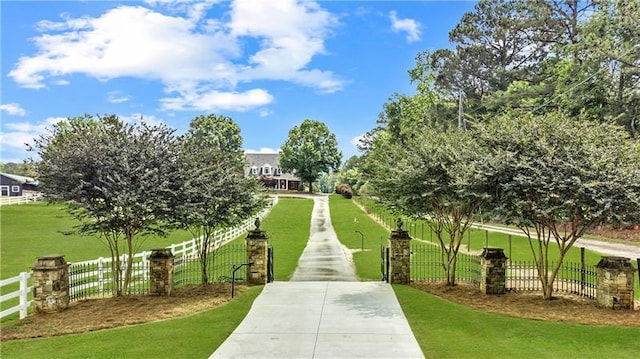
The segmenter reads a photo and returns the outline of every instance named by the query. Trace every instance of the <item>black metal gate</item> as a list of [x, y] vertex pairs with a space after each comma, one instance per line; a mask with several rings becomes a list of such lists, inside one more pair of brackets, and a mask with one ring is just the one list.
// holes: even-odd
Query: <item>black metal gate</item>
[[389, 248], [381, 244], [380, 249], [380, 265], [381, 277], [381, 281], [389, 282], [388, 273], [389, 275]]
[[267, 261], [267, 277], [268, 283], [270, 283], [274, 281], [273, 261], [274, 261], [274, 251], [272, 246], [268, 246]]

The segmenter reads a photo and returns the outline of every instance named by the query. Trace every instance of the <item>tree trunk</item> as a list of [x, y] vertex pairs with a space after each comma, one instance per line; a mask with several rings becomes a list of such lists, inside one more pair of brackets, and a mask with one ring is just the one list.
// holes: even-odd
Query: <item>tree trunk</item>
[[309, 193], [312, 193], [312, 181], [310, 181], [309, 184]]

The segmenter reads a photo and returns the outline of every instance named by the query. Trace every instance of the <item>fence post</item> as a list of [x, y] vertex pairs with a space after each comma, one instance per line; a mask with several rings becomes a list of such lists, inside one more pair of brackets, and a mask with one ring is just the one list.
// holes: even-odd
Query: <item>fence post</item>
[[35, 313], [51, 313], [60, 312], [64, 310], [68, 307], [70, 299], [69, 294], [69, 273], [68, 269], [69, 265], [62, 256], [44, 256], [38, 258], [32, 270], [33, 271], [34, 295], [33, 303]]
[[394, 284], [410, 284], [410, 242], [411, 238], [408, 233], [408, 232], [402, 229], [402, 222], [399, 218], [397, 221], [397, 229], [391, 232], [390, 241], [389, 268], [388, 275], [389, 283]]
[[97, 261], [98, 269], [98, 292], [101, 296], [102, 295], [104, 291], [104, 268], [103, 257], [99, 257]]
[[28, 293], [29, 295], [28, 286], [28, 280], [29, 276], [30, 276], [28, 272], [20, 272], [20, 293], [19, 302], [20, 310], [19, 315], [20, 319], [24, 319], [28, 313]]
[[634, 298], [633, 294], [634, 288], [634, 275], [635, 269], [632, 265], [629, 258], [610, 256], [603, 256], [597, 266], [597, 284], [596, 299], [599, 306], [612, 309], [634, 309]]
[[151, 254], [149, 257], [149, 265], [151, 272], [149, 280], [149, 295], [170, 296], [173, 290], [173, 280], [174, 256], [169, 248], [159, 248], [157, 249], [152, 249]]
[[580, 280], [581, 284], [581, 294], [584, 295], [585, 288], [586, 282], [586, 276], [585, 255], [585, 248], [581, 246], [580, 251], [580, 259], [581, 257], [580, 266], [580, 272], [581, 276]]
[[247, 253], [247, 275], [246, 277], [249, 284], [266, 284], [268, 281], [268, 247], [267, 243], [268, 237], [265, 231], [259, 229], [260, 223], [259, 218], [256, 218], [255, 223], [256, 228], [250, 231], [246, 237], [247, 245], [246, 249]]
[[507, 259], [502, 248], [484, 248], [484, 249], [481, 255], [481, 272], [480, 289], [483, 294], [502, 294], [506, 293], [506, 271], [505, 264]]

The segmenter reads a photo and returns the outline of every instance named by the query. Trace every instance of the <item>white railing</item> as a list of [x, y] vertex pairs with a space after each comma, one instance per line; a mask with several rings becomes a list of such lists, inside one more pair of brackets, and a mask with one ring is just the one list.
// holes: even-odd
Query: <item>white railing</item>
[[2, 287], [19, 282], [20, 286], [18, 290], [13, 292], [7, 293], [0, 296], [0, 303], [3, 303], [14, 298], [19, 298], [19, 304], [15, 306], [5, 309], [0, 312], [0, 319], [14, 313], [19, 312], [20, 318], [21, 320], [27, 316], [28, 309], [33, 302], [28, 300], [28, 296], [31, 292], [33, 288], [32, 286], [28, 286], [28, 280], [32, 275], [28, 272], [22, 272], [18, 276], [6, 279], [0, 280], [0, 287]]
[[[70, 297], [79, 291], [90, 290], [100, 294], [105, 294], [105, 285], [111, 283], [111, 258], [101, 257], [95, 260], [71, 263], [69, 267], [69, 279]], [[1, 280], [0, 287], [18, 282], [20, 282], [20, 290], [0, 295], [0, 303], [18, 297], [20, 298], [20, 304], [0, 312], [0, 319], [16, 312], [20, 311], [20, 319], [26, 317], [28, 309], [32, 303], [28, 297], [33, 287], [28, 285], [28, 280], [32, 274], [28, 272], [22, 272], [19, 276]], [[211, 251], [240, 236], [254, 225], [255, 217], [246, 220], [237, 226], [215, 232], [214, 241], [210, 246]], [[134, 263], [140, 263], [135, 268], [132, 276], [135, 280], [129, 285], [134, 286], [140, 283], [145, 283], [149, 281], [148, 258], [150, 251], [144, 251], [134, 255]], [[178, 244], [173, 244], [168, 247], [176, 257], [197, 255], [198, 249], [202, 239], [197, 237]], [[272, 198], [272, 204], [264, 208], [257, 216], [263, 219], [267, 216], [271, 209], [278, 201], [278, 196]], [[74, 274], [74, 266], [78, 267], [95, 265], [94, 271]], [[127, 256], [125, 253], [121, 258], [122, 263], [126, 263]], [[91, 281], [79, 284], [78, 282], [92, 277]]]
[[39, 193], [38, 194], [34, 194], [19, 196], [14, 196], [8, 197], [4, 196], [0, 197], [0, 205], [8, 205], [33, 203], [41, 200], [45, 197]]

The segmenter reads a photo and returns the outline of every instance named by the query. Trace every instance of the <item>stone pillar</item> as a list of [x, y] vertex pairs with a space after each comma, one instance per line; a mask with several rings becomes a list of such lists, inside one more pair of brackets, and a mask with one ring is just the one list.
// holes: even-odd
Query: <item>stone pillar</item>
[[150, 278], [149, 284], [150, 286], [149, 295], [170, 296], [174, 288], [173, 279], [174, 256], [169, 248], [160, 248], [158, 249], [152, 249], [151, 255], [149, 256]]
[[34, 297], [33, 302], [34, 311], [37, 313], [51, 313], [60, 312], [68, 308], [69, 302], [69, 277], [68, 264], [62, 256], [44, 256], [38, 258], [35, 264], [32, 268], [33, 288]]
[[260, 220], [256, 218], [256, 228], [250, 231], [246, 239], [247, 243], [247, 263], [250, 263], [247, 267], [247, 282], [250, 284], [266, 284], [268, 281], [268, 271], [267, 267], [268, 255], [268, 237], [265, 231], [259, 229], [260, 224]]
[[402, 222], [399, 218], [397, 222], [398, 229], [391, 232], [390, 240], [389, 267], [388, 279], [390, 284], [410, 284], [410, 256], [411, 252], [410, 247], [410, 242], [411, 238], [406, 230], [402, 230]]
[[481, 270], [480, 289], [483, 294], [506, 294], [506, 269], [505, 265], [508, 258], [506, 257], [502, 248], [484, 248], [481, 257]]
[[632, 265], [629, 258], [610, 256], [603, 256], [597, 266], [597, 282], [596, 301], [599, 306], [612, 309], [634, 309], [634, 274], [635, 270]]

